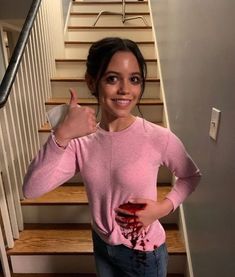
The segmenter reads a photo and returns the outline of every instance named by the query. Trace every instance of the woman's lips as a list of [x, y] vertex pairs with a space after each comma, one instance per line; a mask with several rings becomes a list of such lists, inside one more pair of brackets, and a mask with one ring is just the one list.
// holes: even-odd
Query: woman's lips
[[123, 107], [128, 106], [131, 102], [131, 100], [129, 99], [112, 99], [113, 103], [114, 101], [115, 103], [116, 104]]

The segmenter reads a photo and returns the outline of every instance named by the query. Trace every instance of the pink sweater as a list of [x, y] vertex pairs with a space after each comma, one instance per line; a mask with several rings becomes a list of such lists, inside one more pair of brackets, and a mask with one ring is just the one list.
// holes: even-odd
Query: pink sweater
[[[200, 174], [199, 170], [185, 150], [180, 140], [169, 130], [156, 125], [137, 117], [134, 123], [126, 129], [119, 132], [108, 132], [100, 128], [93, 134], [72, 140], [65, 151], [58, 147], [51, 136], [31, 164], [25, 177], [23, 188], [25, 198], [36, 198], [52, 190], [61, 185], [73, 176], [79, 171], [84, 181], [87, 192], [92, 218], [92, 226], [104, 241], [112, 245], [123, 244], [131, 248], [131, 242], [123, 236], [120, 228], [115, 219], [115, 210], [119, 205], [127, 202], [129, 198], [145, 198], [157, 201], [157, 179], [159, 167], [163, 165], [167, 166], [177, 178], [175, 183], [167, 198], [171, 200], [175, 210], [195, 188], [200, 180]], [[149, 226], [144, 234], [145, 238], [145, 251], [151, 251], [165, 242], [165, 231], [158, 220]], [[135, 248], [142, 250], [139, 240]]]

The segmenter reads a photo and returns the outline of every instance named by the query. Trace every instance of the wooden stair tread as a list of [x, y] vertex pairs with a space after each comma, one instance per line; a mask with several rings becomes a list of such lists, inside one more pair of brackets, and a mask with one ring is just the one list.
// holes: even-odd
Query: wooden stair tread
[[[91, 1], [87, 2], [77, 1], [73, 1], [73, 5], [95, 5], [99, 4], [103, 5], [104, 4], [113, 4], [111, 5], [118, 4], [118, 5], [122, 4], [122, 1]], [[145, 1], [139, 1], [135, 2], [131, 1], [126, 1], [126, 4], [148, 4], [148, 1], [144, 0]]]
[[[86, 15], [93, 16], [91, 15], [98, 16], [99, 13], [97, 12], [70, 12], [70, 16], [81, 16], [85, 15], [86, 17]], [[124, 14], [128, 16], [132, 15], [130, 16], [135, 16], [150, 15], [150, 13], [148, 12], [127, 12]], [[101, 15], [104, 16], [111, 15], [114, 16], [121, 16], [118, 14], [108, 14], [105, 13]]]
[[[63, 274], [57, 273], [22, 273], [12, 273], [11, 277], [94, 277], [98, 276], [94, 273], [61, 273]], [[169, 273], [168, 272], [167, 277], [184, 277], [184, 274], [173, 274]]]
[[[88, 60], [86, 59], [75, 59], [77, 58], [71, 59], [67, 58], [61, 59], [58, 58], [54, 60], [56, 61], [54, 62], [59, 63], [66, 63], [71, 62], [71, 63], [75, 62], [73, 63], [85, 62]], [[147, 58], [146, 57], [145, 62], [157, 62], [157, 59], [155, 58], [153, 59]]]
[[[96, 277], [96, 274], [94, 273], [12, 273], [11, 276], [14, 277]], [[178, 274], [177, 276], [173, 276], [175, 277], [178, 277]], [[167, 277], [169, 277], [168, 274]], [[179, 276], [181, 277], [181, 275], [179, 275]], [[171, 277], [171, 275], [169, 276]]]
[[[46, 194], [38, 198], [34, 199], [26, 199], [21, 201], [22, 206], [23, 205], [65, 205], [63, 204], [70, 205], [88, 205], [88, 201], [86, 191], [84, 186], [78, 185], [68, 185], [64, 186], [61, 186]], [[170, 190], [172, 188], [169, 186], [159, 186], [158, 189], [158, 199], [163, 199]]]
[[[163, 101], [157, 98], [143, 98], [140, 100], [140, 104], [143, 105], [163, 105]], [[47, 105], [53, 105], [68, 104], [70, 100], [69, 98], [51, 98], [44, 103]], [[94, 98], [82, 98], [78, 100], [79, 104], [84, 105], [97, 105], [98, 103], [96, 99]]]
[[[65, 43], [65, 45], [70, 45], [68, 44], [74, 45], [79, 44], [77, 45], [82, 44], [92, 44], [96, 41], [78, 41], [70, 40], [66, 40]], [[135, 41], [138, 45], [142, 44], [147, 45], [145, 44], [150, 44], [154, 45], [154, 41]]]
[[[50, 81], [55, 82], [85, 82], [85, 78], [69, 77], [54, 77], [50, 79], [52, 80]], [[146, 82], [160, 82], [160, 79], [156, 78], [146, 78]]]
[[[40, 133], [47, 133], [51, 131], [51, 128], [49, 123], [48, 122], [46, 123], [42, 126], [41, 127], [39, 130]], [[160, 126], [165, 127], [163, 122], [152, 122], [155, 124]]]
[[145, 29], [152, 29], [152, 27], [150, 26], [79, 26], [71, 25], [66, 28], [69, 30], [70, 32], [70, 30], [74, 31], [79, 30], [104, 30], [108, 29], [115, 30], [128, 30]]
[[[65, 254], [69, 255], [78, 254], [93, 254], [93, 247], [91, 233], [91, 226], [88, 224], [25, 224], [25, 230], [20, 233], [19, 239], [15, 241], [15, 246], [7, 251], [7, 255], [48, 255], [55, 254], [60, 255]], [[169, 255], [185, 255], [185, 247], [176, 224], [166, 224], [164, 227], [166, 231], [166, 239]]]

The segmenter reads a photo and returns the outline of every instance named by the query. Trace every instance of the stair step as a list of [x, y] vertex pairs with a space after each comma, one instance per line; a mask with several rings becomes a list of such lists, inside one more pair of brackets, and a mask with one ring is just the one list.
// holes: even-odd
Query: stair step
[[[86, 2], [78, 1], [73, 1], [73, 5], [91, 5], [102, 4], [100, 5], [105, 4], [111, 4], [113, 5], [118, 4], [118, 5], [122, 4], [122, 1], [117, 1], [113, 0], [115, 1], [84, 1]], [[143, 1], [125, 1], [127, 5], [128, 4], [146, 4], [149, 2], [145, 0]]]
[[[139, 111], [137, 106], [133, 110], [133, 114], [137, 116], [142, 116], [140, 115], [142, 114], [144, 118], [152, 122], [162, 122], [163, 104], [162, 100], [161, 100], [157, 98], [142, 98], [139, 105], [139, 110], [140, 108], [141, 113]], [[82, 98], [79, 93], [80, 89], [79, 87], [78, 92], [78, 103], [82, 105], [85, 105], [94, 109], [96, 114], [97, 114], [98, 110], [98, 105], [95, 98]], [[47, 106], [46, 107], [47, 110], [50, 110], [54, 106], [70, 102], [68, 98], [54, 98], [53, 96], [53, 99], [58, 99], [58, 101], [54, 101], [50, 103], [50, 101], [46, 101]], [[100, 112], [97, 116], [97, 121], [100, 121]], [[62, 99], [62, 101], [59, 100]], [[73, 87], [75, 86], [70, 86]]]
[[[73, 40], [65, 40], [65, 45], [80, 45], [84, 44], [86, 45], [90, 45], [95, 42], [95, 40], [91, 41], [85, 40], [87, 41]], [[150, 40], [148, 41], [141, 41], [137, 40], [137, 42], [135, 39], [135, 42], [139, 45], [154, 45], [154, 41]]]
[[[93, 249], [90, 224], [25, 224], [25, 230], [22, 231], [18, 240], [16, 240], [14, 248], [8, 250], [7, 253], [9, 256], [16, 255], [51, 255], [66, 254], [70, 255], [79, 254], [93, 254]], [[185, 255], [186, 253], [184, 243], [182, 240], [181, 236], [176, 224], [163, 225], [166, 231], [166, 239], [169, 255]]]
[[[131, 20], [126, 20], [123, 24], [122, 20], [122, 16], [121, 14], [117, 14], [103, 13], [99, 18], [95, 25], [96, 27], [101, 26], [111, 26], [109, 25], [122, 27], [125, 26], [146, 26], [146, 24], [144, 20], [147, 22], [147, 26], [151, 26], [151, 20], [150, 13], [148, 12], [129, 12], [127, 13], [126, 14], [126, 18], [131, 17], [135, 17], [135, 18]], [[98, 12], [70, 12], [70, 17], [68, 22], [68, 26], [93, 26], [96, 20], [97, 20]]]
[[[86, 70], [86, 63], [87, 59], [56, 59], [56, 75], [54, 76], [61, 77], [73, 77], [80, 78], [84, 77]], [[146, 61], [148, 77], [152, 78], [156, 78], [159, 76], [158, 71], [157, 60], [155, 59], [147, 59], [144, 61]]]
[[[39, 132], [43, 132], [42, 133], [46, 132], [46, 133], [51, 131], [51, 128], [48, 122], [44, 124], [39, 130]], [[160, 126], [164, 127], [164, 123], [160, 122], [155, 122], [155, 124]]]
[[75, 41], [73, 40], [85, 41], [89, 40], [92, 36], [92, 39], [97, 40], [101, 39], [105, 37], [110, 37], [115, 36], [127, 38], [132, 40], [136, 40], [149, 41], [153, 39], [152, 30], [152, 29], [147, 26], [139, 26], [135, 28], [137, 26], [123, 26], [125, 27], [115, 26], [107, 27], [102, 26], [76, 27], [76, 26], [73, 28], [67, 28], [66, 36], [66, 40], [68, 40]]
[[[50, 127], [49, 123], [45, 123], [39, 130], [40, 133], [49, 133], [51, 131], [51, 127]], [[156, 122], [154, 123], [160, 126], [164, 127], [164, 124], [161, 122]]]
[[[76, 62], [74, 63], [85, 62], [88, 60], [86, 59], [76, 59], [78, 58], [70, 59], [57, 59], [59, 58], [55, 59], [56, 63], [68, 63], [68, 62], [72, 63]], [[149, 59], [145, 59], [145, 62], [157, 62], [157, 59], [153, 58], [152, 59], [148, 58]]]
[[[98, 12], [102, 10], [116, 12], [122, 12], [122, 2], [120, 1], [74, 1], [72, 7], [72, 12]], [[126, 12], [130, 13], [134, 11], [137, 12], [145, 12], [149, 11], [148, 5], [148, 1], [126, 1]]]
[[[78, 94], [78, 98], [91, 98], [93, 97], [90, 92], [88, 88], [84, 76], [83, 78], [71, 77], [56, 77], [51, 79], [52, 93], [52, 98], [65, 98], [69, 97], [69, 91], [70, 87], [77, 88]], [[145, 92], [143, 97], [146, 98], [160, 98], [160, 79], [156, 78], [147, 78], [146, 81], [146, 87]]]
[[[55, 105], [68, 104], [70, 99], [68, 98], [54, 98], [46, 100], [45, 104], [48, 105]], [[140, 100], [140, 105], [163, 105], [163, 101], [159, 99], [155, 98], [144, 98]], [[82, 98], [78, 100], [78, 101], [80, 105], [97, 105], [98, 103], [96, 99], [94, 98]]]
[[[55, 78], [51, 78], [51, 82], [85, 82], [85, 79], [83, 78], [79, 78], [71, 77], [73, 78], [66, 77], [68, 78], [57, 77], [53, 77]], [[160, 79], [156, 78], [148, 78], [147, 77], [146, 82], [155, 82], [159, 83], [160, 81]]]
[[[89, 207], [87, 197], [83, 183], [67, 183], [61, 186], [39, 198], [35, 199], [25, 199], [21, 201], [24, 221], [26, 223], [70, 223], [89, 223], [91, 220]], [[161, 223], [167, 224], [176, 223], [178, 222], [178, 210], [161, 219]], [[170, 189], [170, 186], [163, 184], [158, 184], [158, 198], [163, 199]], [[167, 180], [168, 176], [163, 175], [160, 179]], [[159, 176], [161, 175], [162, 169], [159, 169]]]
[[[85, 41], [77, 40], [65, 40], [65, 57], [68, 58], [82, 58], [86, 59], [87, 58], [88, 50], [92, 43], [94, 43], [95, 39], [91, 41], [90, 39]], [[142, 53], [145, 58], [156, 58], [156, 52], [154, 46], [154, 41], [152, 40], [148, 41], [144, 41], [135, 39], [134, 41], [137, 43]]]
[[[85, 187], [81, 185], [77, 184], [71, 184], [73, 185], [66, 184], [65, 186], [61, 186], [48, 193], [43, 196], [36, 199], [26, 199], [21, 201], [22, 206], [23, 205], [65, 205], [63, 204], [70, 205], [88, 205], [88, 201], [85, 189]], [[158, 199], [162, 200], [170, 190], [172, 188], [168, 185], [162, 185], [158, 187]]]
[[[82, 15], [91, 16], [96, 16], [100, 13], [96, 12], [70, 12], [70, 16], [84, 16]], [[138, 15], [142, 16], [149, 15], [151, 14], [148, 12], [125, 12], [126, 16], [140, 16]], [[110, 16], [110, 14], [104, 14], [101, 16]], [[112, 16], [120, 16], [118, 15], [112, 14]]]
[[[66, 274], [66, 273], [61, 274], [55, 273], [56, 274], [50, 273], [43, 273], [39, 274], [35, 273], [35, 274], [14, 273], [13, 272], [12, 277], [94, 277], [98, 276], [94, 273], [89, 274], [85, 273], [70, 273]], [[184, 275], [182, 274], [173, 274], [169, 273], [168, 275], [167, 273], [167, 277], [184, 277]]]
[[150, 30], [153, 28], [150, 26], [69, 26], [66, 28], [70, 31], [71, 29], [72, 31], [87, 30], [87, 31], [90, 30], [94, 31], [97, 30], [130, 30], [130, 31], [135, 30], [142, 30], [142, 29], [146, 30]]

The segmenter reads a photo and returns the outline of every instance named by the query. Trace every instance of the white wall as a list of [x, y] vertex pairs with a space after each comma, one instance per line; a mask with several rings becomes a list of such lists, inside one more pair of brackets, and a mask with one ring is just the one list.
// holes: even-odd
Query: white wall
[[[235, 276], [235, 265], [234, 261], [235, 253], [235, 145], [235, 61], [235, 1], [227, 0], [209, 0], [205, 1], [193, 0], [150, 0], [153, 9], [154, 23], [156, 29], [165, 90], [171, 128], [183, 141], [188, 150], [203, 172], [203, 178], [197, 190], [186, 202], [184, 206], [194, 271], [194, 277], [215, 277], [219, 276], [228, 277]], [[211, 110], [212, 106], [220, 109], [222, 113], [218, 139], [216, 142], [210, 139], [208, 134]]]

